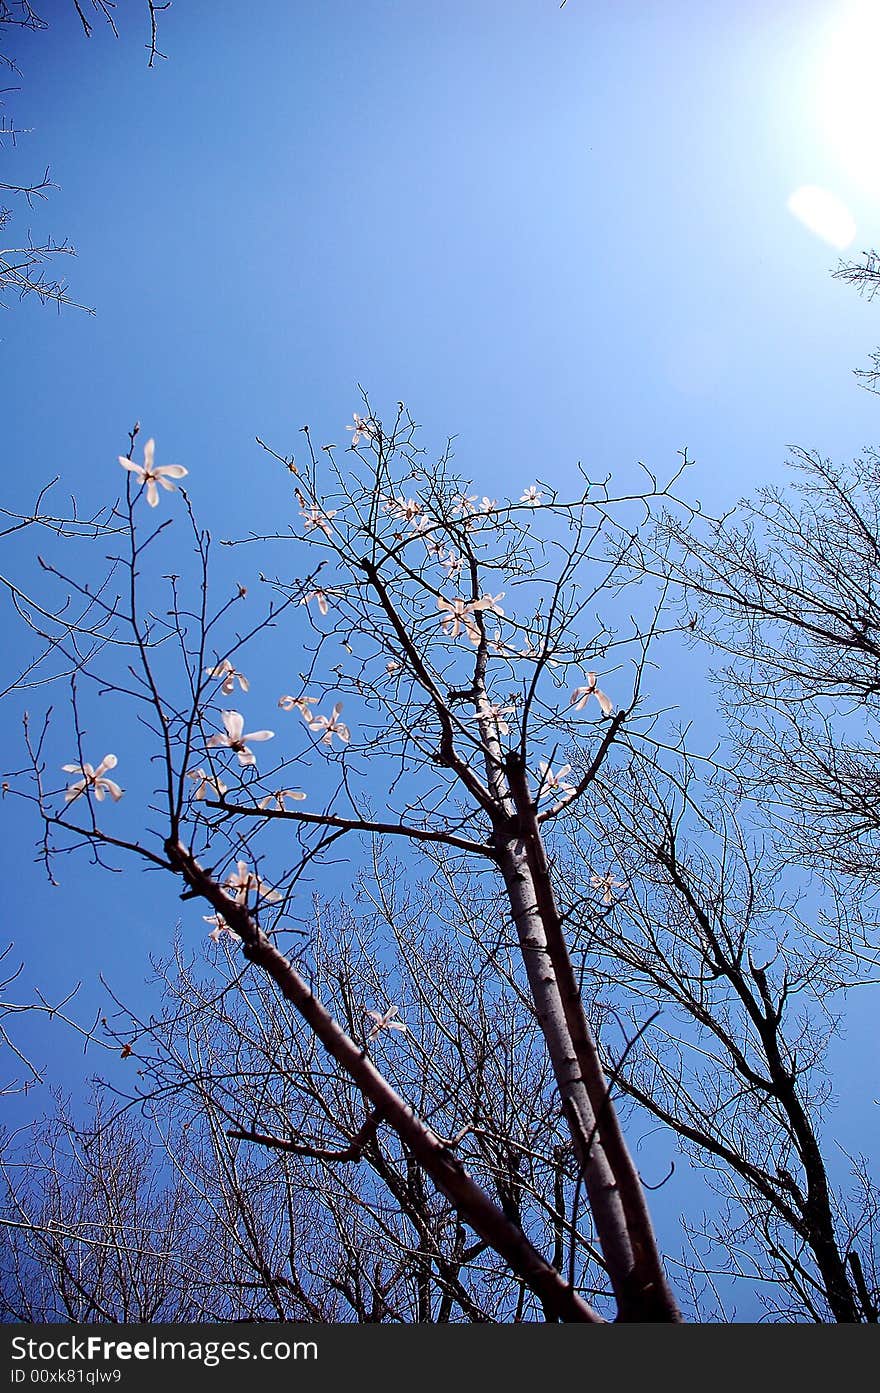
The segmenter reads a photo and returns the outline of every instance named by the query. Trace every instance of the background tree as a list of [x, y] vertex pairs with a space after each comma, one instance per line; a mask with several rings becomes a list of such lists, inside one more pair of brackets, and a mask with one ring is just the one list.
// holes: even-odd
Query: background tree
[[[67, 238], [60, 241], [50, 236], [34, 241], [29, 228], [16, 245], [0, 248], [0, 305], [10, 295], [21, 300], [31, 295], [42, 303], [94, 311], [72, 299], [66, 279], [55, 275], [55, 268], [60, 259], [76, 255]], [[16, 31], [40, 32], [48, 29], [48, 23], [27, 0], [0, 0], [0, 68], [18, 77], [19, 69], [12, 55]], [[43, 173], [23, 183], [0, 182], [0, 196], [11, 196], [16, 202], [10, 207], [0, 206], [0, 235], [4, 235], [22, 205], [32, 212], [54, 187], [48, 166]], [[86, 39], [91, 36], [95, 20], [106, 22], [116, 38], [115, 0], [70, 0]], [[161, 4], [145, 0], [149, 21], [148, 66], [152, 67], [157, 59], [166, 57], [158, 49], [158, 25], [160, 12], [171, 8], [171, 0]], [[28, 131], [4, 114], [0, 119], [0, 149], [15, 146], [19, 137]], [[5, 88], [0, 97], [11, 89]]]

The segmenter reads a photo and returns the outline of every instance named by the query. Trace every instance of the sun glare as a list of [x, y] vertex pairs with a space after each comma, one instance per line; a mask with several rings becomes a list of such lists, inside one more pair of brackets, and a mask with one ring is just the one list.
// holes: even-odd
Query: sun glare
[[811, 184], [799, 188], [791, 194], [787, 202], [788, 209], [807, 229], [841, 251], [852, 243], [856, 234], [856, 225], [848, 209], [836, 195], [826, 189]]
[[828, 27], [815, 97], [820, 127], [832, 153], [846, 175], [864, 192], [880, 198], [880, 144], [877, 133], [878, 97], [880, 90], [880, 3], [876, 0], [853, 0], [841, 8], [840, 17]]

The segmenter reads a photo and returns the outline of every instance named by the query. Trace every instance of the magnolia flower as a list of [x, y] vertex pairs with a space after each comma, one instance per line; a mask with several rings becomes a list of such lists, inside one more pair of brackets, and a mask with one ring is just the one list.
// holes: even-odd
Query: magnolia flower
[[463, 630], [474, 645], [478, 645], [482, 639], [479, 628], [473, 620], [476, 613], [488, 611], [503, 616], [504, 612], [498, 605], [498, 601], [503, 598], [504, 592], [500, 592], [497, 596], [485, 595], [478, 600], [468, 601], [460, 598], [450, 601], [438, 597], [438, 608], [447, 613], [442, 622], [443, 633], [455, 639]]
[[154, 466], [155, 440], [151, 438], [144, 444], [144, 465], [139, 465], [123, 456], [118, 457], [120, 465], [139, 479], [141, 486], [146, 486], [147, 501], [150, 507], [157, 507], [159, 500], [157, 483], [168, 491], [174, 491], [175, 486], [170, 480], [184, 478], [189, 471], [181, 465]]
[[279, 902], [283, 896], [253, 873], [249, 871], [247, 863], [242, 860], [237, 860], [237, 870], [226, 879], [225, 886], [236, 891], [236, 901], [240, 904], [244, 904], [250, 891], [255, 890], [259, 897], [271, 903]]
[[546, 793], [552, 793], [561, 795], [574, 793], [575, 789], [570, 783], [566, 782], [566, 777], [571, 771], [571, 764], [564, 764], [555, 773], [547, 761], [539, 761], [539, 798]]
[[432, 558], [440, 562], [444, 562], [445, 549], [443, 544], [435, 539], [429, 538], [425, 538], [426, 553], [428, 557]]
[[434, 519], [428, 514], [423, 514], [411, 520], [410, 525], [412, 532], [416, 535], [423, 535], [433, 529], [435, 525]]
[[303, 596], [300, 602], [301, 605], [308, 605], [311, 600], [316, 600], [319, 610], [322, 615], [327, 615], [329, 608], [329, 604], [326, 593], [321, 589], [316, 589]]
[[473, 617], [473, 604], [459, 597], [453, 600], [448, 600], [443, 597], [438, 597], [437, 603], [438, 607], [445, 615], [441, 622], [443, 633], [452, 638], [457, 638], [464, 628], [474, 630]]
[[354, 424], [345, 428], [352, 433], [352, 447], [357, 446], [362, 435], [367, 440], [375, 439], [377, 431], [376, 424], [369, 418], [364, 418], [354, 411], [353, 416]]
[[208, 936], [215, 943], [219, 942], [224, 932], [228, 933], [230, 937], [236, 941], [240, 941], [240, 935], [234, 931], [220, 914], [216, 914], [209, 916], [202, 916], [204, 921], [214, 926]]
[[69, 803], [90, 789], [98, 801], [103, 801], [108, 792], [116, 803], [123, 796], [123, 791], [116, 782], [105, 777], [106, 771], [115, 768], [118, 762], [115, 754], [107, 754], [96, 769], [89, 763], [70, 763], [62, 766], [63, 772], [81, 774], [82, 777], [68, 787], [65, 793], [65, 803]]
[[258, 807], [265, 810], [274, 803], [277, 810], [281, 812], [285, 811], [285, 800], [302, 801], [306, 799], [306, 792], [282, 789], [269, 794], [259, 801]]
[[495, 722], [498, 733], [504, 735], [509, 734], [510, 726], [505, 717], [516, 713], [513, 705], [503, 706], [485, 701], [480, 703], [478, 710], [470, 717], [477, 720], [487, 718]]
[[542, 505], [542, 492], [535, 485], [531, 485], [524, 490], [520, 497], [520, 502], [536, 507]]
[[448, 555], [440, 558], [440, 564], [446, 569], [448, 578], [453, 580], [457, 578], [463, 566], [464, 562], [463, 558], [450, 551]]
[[197, 782], [197, 786], [192, 795], [195, 801], [204, 800], [209, 789], [221, 796], [227, 792], [227, 786], [218, 778], [210, 776], [202, 766], [187, 772], [186, 777]]
[[610, 872], [604, 876], [593, 875], [591, 879], [592, 888], [603, 890], [602, 901], [604, 905], [609, 906], [614, 903], [614, 891], [625, 888], [628, 883], [619, 881]]
[[487, 513], [491, 513], [497, 509], [497, 500], [488, 498], [486, 495], [481, 498], [481, 510]]
[[390, 1005], [384, 1013], [370, 1010], [365, 1011], [365, 1015], [372, 1019], [373, 1024], [367, 1036], [367, 1043], [371, 1043], [384, 1029], [406, 1032], [408, 1027], [402, 1022], [394, 1019], [398, 1013], [398, 1006]]
[[454, 513], [467, 516], [476, 511], [473, 505], [477, 500], [477, 495], [469, 496], [460, 494], [453, 497], [452, 501]]
[[321, 714], [309, 722], [310, 729], [315, 732], [324, 731], [320, 742], [332, 747], [332, 738], [335, 733], [342, 743], [348, 743], [350, 739], [350, 733], [348, 727], [338, 719], [342, 706], [342, 702], [335, 704], [330, 717]]
[[504, 618], [504, 611], [500, 606], [498, 602], [504, 598], [505, 592], [500, 592], [495, 597], [485, 593], [475, 607], [498, 615]]
[[256, 757], [246, 744], [247, 740], [262, 741], [274, 738], [274, 732], [264, 730], [243, 734], [244, 719], [241, 713], [231, 710], [221, 712], [221, 717], [227, 733], [213, 735], [207, 740], [208, 747], [225, 747], [237, 753], [239, 762], [242, 767], [255, 766]]
[[597, 686], [597, 676], [595, 672], [587, 672], [587, 685], [577, 687], [571, 694], [570, 700], [575, 710], [582, 710], [588, 702], [590, 696], [595, 696], [603, 714], [607, 716], [611, 714], [614, 709], [614, 704]]
[[396, 660], [389, 660], [386, 664], [386, 671], [392, 675], [401, 670], [402, 664]]
[[205, 668], [207, 676], [216, 678], [223, 677], [223, 682], [220, 691], [225, 695], [232, 694], [235, 681], [238, 681], [241, 691], [247, 693], [249, 689], [249, 680], [236, 669], [228, 659], [224, 659], [220, 664], [212, 668]]
[[329, 538], [332, 534], [331, 519], [335, 516], [337, 510], [323, 511], [313, 504], [309, 509], [301, 508], [300, 514], [304, 521], [304, 530], [307, 532], [315, 528], [324, 532]]
[[282, 695], [278, 701], [278, 706], [285, 711], [298, 710], [304, 719], [309, 722], [314, 714], [308, 709], [312, 705], [317, 704], [318, 698], [304, 695], [297, 698], [287, 695]]
[[401, 495], [386, 500], [384, 505], [385, 509], [393, 518], [410, 523], [419, 517], [422, 511], [421, 505], [414, 499], [408, 499]]

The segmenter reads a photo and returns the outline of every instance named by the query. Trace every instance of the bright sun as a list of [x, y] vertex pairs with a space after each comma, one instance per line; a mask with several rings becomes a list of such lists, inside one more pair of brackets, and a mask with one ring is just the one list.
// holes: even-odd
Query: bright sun
[[[880, 201], [880, 144], [877, 137], [880, 104], [880, 0], [851, 0], [838, 8], [823, 33], [808, 98], [820, 140], [844, 184], [861, 197]], [[857, 234], [855, 219], [837, 191], [811, 183], [797, 188], [787, 200], [788, 211], [815, 235], [841, 250], [851, 245]]]
[[878, 137], [878, 117], [880, 113], [880, 0], [854, 0], [842, 8], [841, 18], [829, 27], [819, 77], [819, 86], [816, 95], [820, 126], [832, 154], [848, 178], [864, 192], [880, 199], [880, 141]]

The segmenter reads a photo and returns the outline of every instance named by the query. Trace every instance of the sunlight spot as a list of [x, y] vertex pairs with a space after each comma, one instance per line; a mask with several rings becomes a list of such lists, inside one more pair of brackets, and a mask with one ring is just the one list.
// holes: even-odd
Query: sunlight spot
[[841, 250], [850, 245], [856, 236], [856, 224], [847, 207], [837, 196], [828, 190], [812, 185], [805, 185], [794, 191], [787, 200], [787, 208], [809, 231], [831, 245]]

